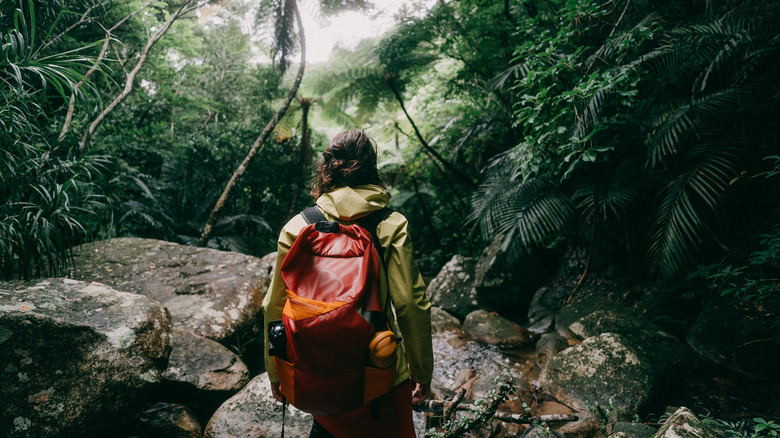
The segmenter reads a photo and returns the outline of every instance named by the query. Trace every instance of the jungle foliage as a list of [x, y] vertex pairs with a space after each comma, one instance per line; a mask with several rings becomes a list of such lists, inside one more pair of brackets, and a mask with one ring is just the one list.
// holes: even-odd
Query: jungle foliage
[[34, 2], [16, 0], [0, 5], [0, 126], [0, 274], [4, 279], [67, 273], [72, 245], [113, 236], [139, 236], [195, 244], [219, 195], [289, 91], [297, 96], [227, 199], [208, 246], [262, 256], [274, 250], [277, 230], [307, 203], [312, 164], [331, 136], [342, 129], [365, 128], [380, 144], [381, 166], [393, 195], [393, 206], [409, 217], [422, 270], [432, 274], [455, 253], [474, 255], [497, 236], [514, 256], [541, 251], [554, 264], [583, 253], [581, 272], [608, 270], [661, 278], [704, 278], [714, 282], [728, 280], [743, 294], [764, 297], [775, 294], [780, 252], [780, 150], [776, 114], [780, 114], [780, 6], [769, 0], [713, 2], [546, 0], [413, 2], [398, 15], [396, 27], [351, 49], [338, 49], [328, 62], [308, 67], [299, 90], [292, 77], [302, 40], [291, 13], [299, 6], [317, 9], [324, 16], [352, 9], [371, 13], [372, 2], [354, 1], [113, 1]]

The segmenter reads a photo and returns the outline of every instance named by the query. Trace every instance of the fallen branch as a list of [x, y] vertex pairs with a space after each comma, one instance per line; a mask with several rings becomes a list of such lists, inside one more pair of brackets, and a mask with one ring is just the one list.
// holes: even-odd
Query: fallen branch
[[[535, 422], [540, 423], [563, 422], [578, 421], [578, 417], [574, 415], [559, 414], [555, 414], [535, 416], [530, 416], [523, 414], [515, 414], [496, 411], [493, 418], [503, 422], [519, 424], [531, 424]], [[413, 406], [415, 412], [427, 412], [437, 414], [444, 414], [448, 404], [453, 402], [449, 400], [427, 400]], [[468, 404], [455, 406], [455, 411], [472, 411], [476, 409], [475, 405]]]
[[445, 421], [449, 421], [453, 413], [456, 409], [465, 396], [466, 391], [465, 388], [460, 388], [456, 393], [452, 400], [447, 403], [443, 407], [443, 416]]

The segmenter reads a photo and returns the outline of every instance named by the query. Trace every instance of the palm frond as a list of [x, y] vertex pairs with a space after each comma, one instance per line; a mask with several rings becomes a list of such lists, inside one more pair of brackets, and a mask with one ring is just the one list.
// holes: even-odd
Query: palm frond
[[748, 90], [741, 88], [728, 88], [714, 91], [706, 95], [702, 96], [676, 108], [665, 116], [665, 119], [655, 131], [649, 145], [649, 160], [651, 165], [655, 165], [661, 162], [664, 158], [674, 155], [682, 149], [688, 135], [695, 131], [699, 120], [710, 120], [729, 115], [736, 109], [741, 98], [747, 95]]
[[289, 65], [289, 59], [292, 55], [296, 47], [296, 40], [294, 2], [296, 0], [273, 0], [274, 16], [274, 36], [272, 46], [272, 56], [281, 71], [284, 73]]
[[[609, 60], [615, 57], [619, 58], [626, 55], [626, 47], [631, 45], [636, 38], [635, 34], [643, 31], [643, 30], [655, 25], [659, 18], [659, 13], [653, 12], [645, 16], [630, 29], [626, 31], [619, 32], [609, 39], [591, 54], [585, 62], [585, 65], [590, 69], [597, 61], [602, 61]], [[623, 62], [623, 59], [617, 59], [617, 62]]]
[[593, 219], [594, 214], [597, 213], [602, 220], [611, 218], [620, 219], [624, 217], [635, 206], [637, 193], [635, 189], [622, 185], [616, 184], [612, 184], [607, 187], [597, 187], [597, 195], [592, 186], [584, 186], [576, 190], [572, 196], [572, 200], [585, 219], [589, 221]]
[[542, 244], [560, 233], [573, 215], [573, 208], [567, 196], [549, 184], [537, 179], [523, 182], [518, 178], [516, 165], [503, 163], [498, 165], [489, 177], [476, 190], [472, 198], [472, 210], [466, 220], [470, 222], [476, 222], [486, 240], [491, 240], [497, 235], [505, 235], [505, 245], [510, 245], [514, 239], [518, 245], [528, 248]]
[[713, 211], [717, 208], [720, 194], [724, 192], [736, 172], [737, 155], [735, 149], [728, 147], [712, 147], [712, 145], [701, 145], [691, 149], [691, 159], [698, 159], [698, 163], [679, 176], [673, 179], [662, 193], [657, 215], [654, 222], [650, 248], [648, 253], [651, 271], [666, 276], [673, 276], [679, 274], [689, 261], [693, 251], [699, 247], [707, 228], [703, 215], [705, 211]]

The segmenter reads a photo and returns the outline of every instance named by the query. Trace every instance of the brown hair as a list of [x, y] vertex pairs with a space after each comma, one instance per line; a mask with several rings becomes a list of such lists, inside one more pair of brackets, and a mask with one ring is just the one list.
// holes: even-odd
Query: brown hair
[[372, 184], [383, 186], [382, 182], [377, 169], [377, 154], [374, 141], [362, 130], [351, 130], [342, 132], [336, 135], [327, 147], [318, 163], [317, 172], [313, 181], [313, 188], [310, 194], [316, 199], [323, 194], [330, 192], [340, 187]]

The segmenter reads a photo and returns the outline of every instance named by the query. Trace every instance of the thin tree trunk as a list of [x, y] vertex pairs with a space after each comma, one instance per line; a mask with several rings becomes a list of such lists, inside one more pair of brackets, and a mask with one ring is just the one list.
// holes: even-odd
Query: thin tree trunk
[[293, 191], [290, 209], [287, 217], [292, 217], [298, 211], [298, 200], [300, 192], [303, 187], [303, 181], [306, 176], [306, 171], [311, 159], [311, 136], [308, 123], [308, 115], [312, 104], [312, 100], [308, 98], [299, 98], [302, 113], [301, 118], [301, 142], [298, 154], [296, 166], [297, 173]]
[[388, 81], [388, 85], [395, 97], [406, 117], [412, 126], [417, 137], [424, 149], [432, 156], [440, 162], [450, 171], [456, 175], [473, 188], [477, 188], [477, 184], [470, 178], [448, 162], [434, 149], [426, 142], [413, 120], [406, 109], [402, 98], [399, 91], [392, 81]]
[[247, 168], [250, 163], [273, 130], [288, 109], [292, 101], [296, 94], [303, 76], [305, 65], [305, 53], [306, 49], [304, 31], [300, 14], [297, 6], [297, 2], [292, 2], [294, 12], [300, 32], [301, 46], [301, 57], [300, 64], [295, 81], [280, 109], [269, 122], [259, 136], [252, 145], [247, 155], [242, 162], [234, 172], [209, 216], [196, 246], [202, 247], [206, 246], [213, 233], [213, 227], [219, 218], [232, 190]]
[[80, 142], [80, 147], [84, 148], [87, 143], [92, 137], [102, 122], [133, 90], [135, 78], [138, 73], [144, 65], [150, 51], [157, 41], [163, 37], [175, 20], [194, 9], [189, 5], [195, 0], [186, 0], [175, 13], [171, 15], [161, 28], [154, 32], [147, 42], [135, 66], [127, 75], [123, 90], [92, 122]]
[[[69, 104], [65, 120], [58, 139], [62, 141], [69, 130], [75, 110], [75, 104], [76, 96], [86, 80], [90, 78], [93, 73], [97, 70], [99, 65], [104, 59], [111, 41], [111, 33], [132, 17], [140, 13], [157, 0], [150, 0], [136, 11], [129, 14], [117, 22], [110, 28], [106, 30], [104, 43], [94, 64], [85, 74], [83, 78], [73, 87], [73, 91], [69, 100]], [[64, 33], [57, 36], [57, 38], [61, 37]], [[50, 43], [54, 41], [53, 39]]]

